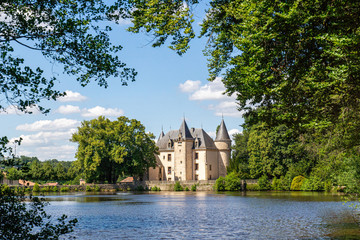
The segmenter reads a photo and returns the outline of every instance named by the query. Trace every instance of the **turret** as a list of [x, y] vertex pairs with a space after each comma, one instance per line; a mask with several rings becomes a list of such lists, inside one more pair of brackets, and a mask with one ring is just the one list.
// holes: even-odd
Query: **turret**
[[222, 119], [221, 123], [217, 132], [215, 141], [214, 142], [216, 147], [219, 151], [218, 157], [219, 159], [219, 176], [226, 176], [227, 173], [226, 169], [229, 164], [231, 149], [231, 140], [226, 127], [224, 120]]

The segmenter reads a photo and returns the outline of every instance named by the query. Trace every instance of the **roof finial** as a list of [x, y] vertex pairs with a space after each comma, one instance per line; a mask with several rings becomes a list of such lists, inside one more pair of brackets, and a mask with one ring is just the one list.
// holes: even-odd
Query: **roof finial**
[[224, 120], [224, 117], [222, 112], [222, 120]]

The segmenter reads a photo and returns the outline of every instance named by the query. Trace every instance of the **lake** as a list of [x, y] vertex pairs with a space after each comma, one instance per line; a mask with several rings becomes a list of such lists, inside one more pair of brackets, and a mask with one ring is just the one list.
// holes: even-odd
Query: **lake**
[[343, 205], [341, 196], [329, 194], [312, 192], [257, 192], [235, 193], [193, 192], [122, 193], [121, 193], [112, 194], [78, 193], [63, 195], [51, 195], [45, 197], [50, 204], [47, 208], [47, 212], [54, 216], [65, 214], [72, 218], [76, 217], [79, 221], [73, 234], [78, 239], [104, 240], [109, 239], [360, 239], [360, 227], [354, 220], [354, 209]]

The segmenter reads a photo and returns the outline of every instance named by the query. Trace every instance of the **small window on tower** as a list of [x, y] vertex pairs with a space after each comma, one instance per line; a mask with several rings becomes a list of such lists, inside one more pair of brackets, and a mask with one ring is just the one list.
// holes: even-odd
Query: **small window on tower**
[[196, 151], [195, 155], [195, 159], [198, 159], [199, 157], [199, 155]]
[[168, 174], [171, 174], [171, 167], [168, 167]]
[[211, 163], [209, 166], [209, 170], [211, 171], [212, 169]]
[[195, 170], [199, 170], [199, 164], [197, 162], [195, 165]]
[[171, 154], [168, 154], [168, 161], [171, 161]]

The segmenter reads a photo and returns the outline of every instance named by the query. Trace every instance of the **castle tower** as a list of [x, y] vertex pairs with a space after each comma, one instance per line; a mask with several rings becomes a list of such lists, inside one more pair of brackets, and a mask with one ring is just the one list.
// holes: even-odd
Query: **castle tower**
[[219, 151], [218, 155], [219, 163], [219, 176], [226, 176], [227, 172], [226, 168], [229, 164], [231, 149], [231, 140], [228, 133], [224, 120], [222, 119], [220, 126], [216, 135], [216, 138], [214, 142], [216, 147]]
[[193, 180], [193, 160], [192, 155], [193, 143], [194, 139], [190, 132], [185, 120], [184, 118], [183, 121], [179, 129], [178, 136], [174, 145], [174, 151], [175, 155], [174, 164], [175, 167], [174, 171], [175, 175], [175, 180]]

